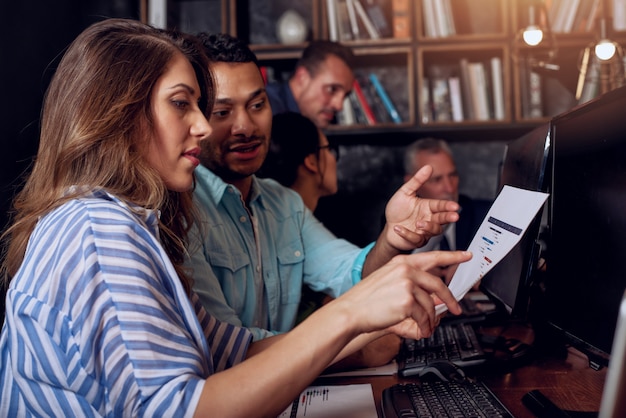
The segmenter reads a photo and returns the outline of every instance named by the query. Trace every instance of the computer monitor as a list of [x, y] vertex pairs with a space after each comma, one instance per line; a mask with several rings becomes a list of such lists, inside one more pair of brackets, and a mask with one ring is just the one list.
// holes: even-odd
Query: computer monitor
[[542, 301], [547, 334], [558, 337], [565, 345], [577, 348], [588, 356], [591, 367], [600, 368], [608, 363], [621, 299], [626, 286], [626, 88], [622, 87], [552, 119], [551, 137], [553, 154], [548, 223], [550, 228], [546, 261], [546, 277]]
[[[520, 241], [481, 281], [480, 289], [513, 318], [525, 318], [528, 313], [531, 275], [535, 270], [539, 257], [540, 247], [538, 240], [542, 215], [541, 210]], [[506, 185], [512, 186], [529, 190], [545, 192], [547, 188], [547, 182], [545, 177], [550, 145], [550, 123], [545, 123], [517, 139], [507, 144], [499, 178], [498, 192]]]

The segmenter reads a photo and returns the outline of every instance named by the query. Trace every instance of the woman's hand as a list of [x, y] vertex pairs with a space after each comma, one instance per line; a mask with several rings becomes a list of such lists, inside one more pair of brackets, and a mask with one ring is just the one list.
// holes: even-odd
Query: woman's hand
[[430, 336], [438, 322], [434, 307], [438, 303], [444, 302], [452, 313], [460, 313], [461, 309], [454, 297], [441, 279], [427, 272], [434, 267], [461, 263], [471, 259], [471, 253], [464, 251], [434, 251], [425, 253], [396, 256], [388, 263], [377, 270], [331, 304], [339, 304], [350, 311], [349, 317], [355, 321], [354, 325], [358, 334], [388, 329], [404, 337], [419, 338]]

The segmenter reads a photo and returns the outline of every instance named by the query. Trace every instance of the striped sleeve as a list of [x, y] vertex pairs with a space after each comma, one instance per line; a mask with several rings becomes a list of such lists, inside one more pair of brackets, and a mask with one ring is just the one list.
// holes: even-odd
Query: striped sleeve
[[2, 400], [0, 415], [7, 411], [9, 416], [36, 415], [58, 415], [59, 411], [68, 416], [192, 416], [206, 377], [241, 360], [245, 355], [249, 338], [247, 331], [215, 321], [204, 314], [199, 322], [195, 306], [188, 299], [171, 264], [156, 238], [155, 218], [139, 219], [124, 206], [104, 198], [70, 202], [42, 219], [32, 236], [23, 265], [13, 280], [8, 294], [6, 322], [0, 340], [4, 379], [0, 385]]

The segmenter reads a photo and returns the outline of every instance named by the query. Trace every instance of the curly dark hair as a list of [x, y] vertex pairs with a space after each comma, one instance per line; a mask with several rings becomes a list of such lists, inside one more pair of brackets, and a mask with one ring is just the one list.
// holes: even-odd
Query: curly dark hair
[[204, 47], [206, 55], [211, 62], [219, 62], [242, 63], [252, 62], [258, 65], [258, 61], [256, 56], [244, 41], [230, 35], [223, 33], [219, 33], [211, 34], [202, 32], [197, 35]]

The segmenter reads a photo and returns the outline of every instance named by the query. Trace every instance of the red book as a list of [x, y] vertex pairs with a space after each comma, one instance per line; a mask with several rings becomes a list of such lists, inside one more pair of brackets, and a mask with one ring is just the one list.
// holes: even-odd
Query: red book
[[353, 89], [360, 103], [366, 118], [368, 122], [368, 124], [373, 125], [377, 123], [375, 115], [366, 98], [360, 85], [355, 78], [353, 85]]

